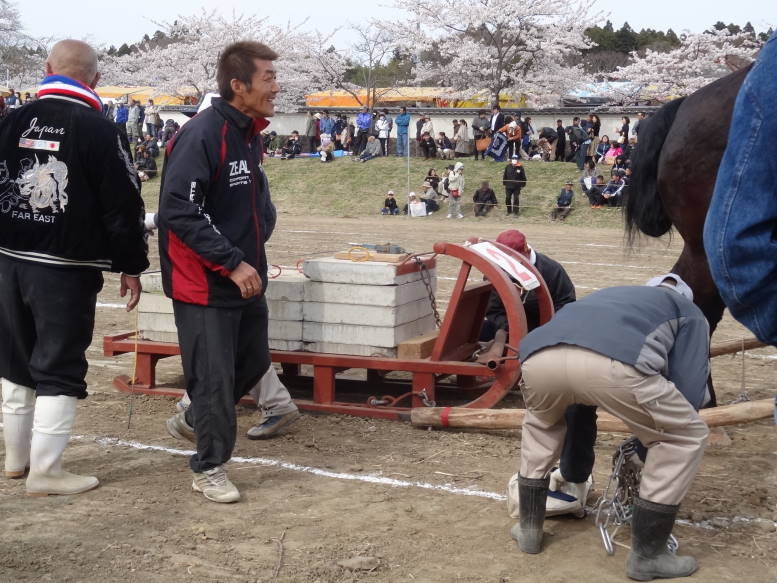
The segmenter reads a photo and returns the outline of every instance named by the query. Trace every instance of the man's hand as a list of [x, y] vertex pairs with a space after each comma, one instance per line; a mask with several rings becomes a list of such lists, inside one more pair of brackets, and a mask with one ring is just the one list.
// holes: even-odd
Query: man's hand
[[229, 278], [240, 290], [241, 294], [244, 299], [259, 295], [262, 291], [262, 283], [258, 273], [255, 268], [245, 262], [242, 262], [230, 273]]
[[132, 276], [122, 273], [120, 279], [120, 295], [123, 299], [129, 290], [130, 294], [130, 297], [126, 307], [126, 311], [129, 312], [133, 310], [138, 304], [142, 287], [139, 276]]

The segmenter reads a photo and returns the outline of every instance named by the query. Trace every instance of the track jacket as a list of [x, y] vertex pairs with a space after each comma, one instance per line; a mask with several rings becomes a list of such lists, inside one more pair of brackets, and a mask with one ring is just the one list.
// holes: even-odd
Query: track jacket
[[159, 214], [159, 242], [164, 291], [168, 297], [181, 302], [214, 307], [240, 307], [259, 298], [242, 299], [239, 288], [227, 277], [243, 260], [257, 269], [265, 290], [267, 285], [267, 263], [264, 246], [275, 226], [276, 212], [270, 198], [268, 182], [262, 167], [262, 145], [260, 133], [269, 123], [265, 119], [253, 120], [220, 98], [214, 98], [211, 107], [204, 110], [183, 126], [168, 146], [163, 170]]
[[680, 294], [667, 288], [642, 286], [624, 286], [600, 290], [566, 306], [546, 324], [529, 333], [520, 343], [520, 360], [525, 361], [533, 354], [543, 349], [559, 345], [572, 345], [585, 348], [634, 367], [645, 375], [662, 375], [674, 383], [677, 388], [697, 410], [708, 401], [707, 382], [709, 371], [709, 329], [707, 321], [699, 308]]
[[39, 88], [40, 99], [12, 111], [0, 124], [0, 252], [12, 258], [59, 267], [107, 270], [136, 275], [148, 267], [147, 252], [143, 226], [144, 211], [137, 174], [130, 159], [126, 139], [121, 137], [115, 125], [102, 115], [102, 105], [96, 94], [84, 84], [63, 76], [49, 76]]

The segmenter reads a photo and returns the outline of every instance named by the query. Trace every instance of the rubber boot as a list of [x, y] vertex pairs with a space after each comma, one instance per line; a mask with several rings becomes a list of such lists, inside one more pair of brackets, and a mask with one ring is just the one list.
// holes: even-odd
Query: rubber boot
[[519, 491], [519, 521], [511, 530], [512, 537], [516, 540], [521, 551], [530, 554], [540, 553], [542, 548], [543, 528], [549, 482], [549, 478], [537, 479], [525, 478], [519, 475], [518, 479]]
[[668, 551], [667, 544], [680, 505], [667, 505], [651, 502], [637, 497], [635, 499], [631, 525], [632, 529], [632, 549], [627, 558], [626, 573], [629, 578], [639, 581], [650, 581], [656, 578], [673, 578], [690, 576], [699, 568], [695, 558], [688, 556], [678, 556]]
[[39, 396], [35, 405], [34, 420], [30, 453], [30, 470], [26, 483], [27, 494], [31, 496], [64, 495], [82, 493], [98, 486], [99, 482], [96, 477], [76, 475], [62, 470], [62, 456], [70, 437], [75, 419], [77, 398], [66, 396]]
[[35, 401], [35, 392], [31, 388], [16, 384], [6, 379], [1, 379], [2, 389], [2, 411], [3, 417], [5, 452], [5, 477], [12, 479], [23, 478], [29, 466], [30, 447]]

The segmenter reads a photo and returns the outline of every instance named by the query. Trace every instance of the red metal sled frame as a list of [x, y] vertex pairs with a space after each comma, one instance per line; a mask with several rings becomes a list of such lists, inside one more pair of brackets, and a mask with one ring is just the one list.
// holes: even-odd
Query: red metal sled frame
[[[288, 377], [298, 375], [301, 364], [313, 367], [313, 399], [294, 399], [301, 409], [313, 412], [346, 414], [389, 419], [407, 419], [411, 408], [424, 406], [422, 391], [430, 402], [437, 398], [441, 379], [455, 374], [456, 384], [464, 393], [475, 391], [486, 377], [491, 379], [490, 385], [477, 397], [461, 406], [473, 408], [490, 408], [497, 404], [520, 379], [520, 368], [517, 356], [508, 349], [507, 356], [494, 370], [469, 360], [478, 346], [477, 341], [491, 290], [496, 290], [506, 308], [509, 330], [507, 345], [516, 349], [526, 332], [526, 320], [518, 290], [502, 269], [465, 246], [447, 243], [436, 243], [433, 248], [436, 254], [459, 258], [462, 262], [439, 334], [430, 357], [425, 359], [399, 359], [383, 357], [366, 357], [307, 352], [271, 351], [272, 361], [281, 364]], [[123, 374], [115, 378], [114, 385], [122, 391], [145, 394], [181, 396], [182, 389], [156, 388], [155, 369], [159, 359], [180, 354], [179, 344], [135, 339], [133, 332], [104, 336], [104, 354], [108, 356], [126, 353], [137, 353], [135, 380]], [[336, 374], [349, 369], [367, 369], [368, 377], [394, 371], [411, 373], [409, 406], [381, 406], [338, 400]], [[552, 317], [553, 307], [547, 287], [539, 274], [524, 256], [498, 243], [494, 243], [499, 249], [532, 271], [542, 283], [537, 292], [540, 305], [540, 321], [544, 323]], [[482, 282], [467, 283], [473, 267], [486, 276]], [[434, 260], [426, 259], [432, 266]]]

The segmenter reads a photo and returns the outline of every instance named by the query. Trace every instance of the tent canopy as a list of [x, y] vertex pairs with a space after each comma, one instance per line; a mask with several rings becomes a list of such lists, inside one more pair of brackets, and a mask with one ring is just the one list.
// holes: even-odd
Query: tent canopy
[[[466, 108], [489, 107], [490, 102], [488, 91], [482, 91], [465, 100], [454, 97], [454, 90], [448, 87], [397, 87], [395, 88], [379, 88], [375, 90], [376, 102], [373, 106], [385, 105], [390, 106], [407, 105], [416, 106]], [[362, 89], [354, 91], [358, 99], [350, 92], [343, 90], [322, 91], [306, 95], [305, 99], [307, 107], [349, 107], [358, 108], [367, 102], [367, 90]], [[500, 104], [504, 107], [519, 107], [526, 103], [523, 96], [516, 102], [514, 95], [502, 94], [500, 98]]]
[[[182, 104], [186, 101], [186, 97], [164, 94], [160, 94], [155, 88], [147, 86], [136, 86], [132, 87], [116, 86], [97, 86], [96, 91], [101, 99], [126, 99], [127, 97], [143, 102], [151, 98], [156, 105], [178, 105]], [[194, 95], [196, 92], [191, 88], [180, 88], [179, 93], [185, 96]]]

